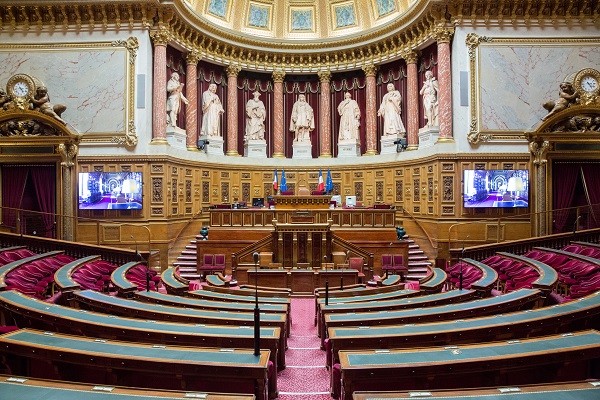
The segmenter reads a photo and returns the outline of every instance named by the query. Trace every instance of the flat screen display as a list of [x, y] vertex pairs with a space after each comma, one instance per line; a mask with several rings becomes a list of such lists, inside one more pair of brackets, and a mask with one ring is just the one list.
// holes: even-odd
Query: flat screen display
[[356, 196], [352, 195], [353, 196], [346, 196], [346, 202], [345, 206], [348, 207], [356, 207], [357, 203]]
[[142, 209], [142, 199], [143, 189], [141, 172], [80, 172], [78, 176], [78, 208], [81, 210], [99, 210]]
[[528, 207], [529, 181], [529, 170], [464, 170], [464, 187], [463, 199], [465, 208], [507, 208], [511, 207], [524, 208]]
[[255, 207], [260, 207], [260, 208], [264, 207], [264, 198], [253, 198], [252, 202], [252, 206]]

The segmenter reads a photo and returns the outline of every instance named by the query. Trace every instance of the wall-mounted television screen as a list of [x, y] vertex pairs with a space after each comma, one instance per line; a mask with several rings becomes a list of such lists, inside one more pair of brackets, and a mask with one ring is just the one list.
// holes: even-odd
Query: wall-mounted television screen
[[464, 170], [464, 191], [463, 196], [465, 208], [483, 208], [528, 207], [529, 181], [529, 170]]
[[81, 210], [99, 210], [142, 209], [142, 186], [142, 172], [80, 172], [78, 176], [78, 208]]

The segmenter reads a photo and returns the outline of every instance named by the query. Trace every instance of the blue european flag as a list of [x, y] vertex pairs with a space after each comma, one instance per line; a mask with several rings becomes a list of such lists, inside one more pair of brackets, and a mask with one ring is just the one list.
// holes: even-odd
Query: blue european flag
[[280, 190], [283, 191], [281, 192], [289, 190], [287, 188], [287, 183], [285, 175], [285, 172], [282, 168], [281, 180], [280, 185]]
[[328, 194], [329, 193], [333, 190], [333, 184], [330, 170], [328, 168], [328, 170], [325, 187], [325, 190]]

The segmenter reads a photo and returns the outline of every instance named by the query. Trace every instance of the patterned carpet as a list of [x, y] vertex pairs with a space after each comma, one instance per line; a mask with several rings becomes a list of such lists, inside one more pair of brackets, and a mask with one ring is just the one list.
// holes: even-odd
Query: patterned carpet
[[329, 372], [325, 367], [325, 352], [320, 349], [320, 340], [317, 336], [317, 331], [314, 321], [315, 302], [314, 298], [293, 298], [291, 308], [292, 325], [286, 353], [286, 369], [280, 372], [278, 376], [279, 400], [331, 400], [332, 398], [329, 393]]

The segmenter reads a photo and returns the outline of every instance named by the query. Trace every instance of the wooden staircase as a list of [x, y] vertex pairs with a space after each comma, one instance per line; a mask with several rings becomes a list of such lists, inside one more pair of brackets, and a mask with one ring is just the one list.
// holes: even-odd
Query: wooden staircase
[[200, 275], [197, 270], [197, 257], [196, 240], [203, 240], [199, 233], [200, 229], [207, 224], [203, 221], [194, 221], [184, 230], [177, 241], [170, 250], [169, 257], [169, 265], [175, 267], [179, 267], [179, 272], [182, 277], [189, 280], [199, 279]]

